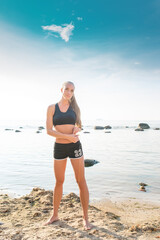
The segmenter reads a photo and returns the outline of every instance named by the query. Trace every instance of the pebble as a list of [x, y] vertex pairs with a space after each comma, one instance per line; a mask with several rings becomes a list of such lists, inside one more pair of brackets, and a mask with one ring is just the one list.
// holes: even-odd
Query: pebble
[[42, 215], [40, 212], [35, 212], [33, 215], [33, 217], [38, 217]]
[[79, 238], [83, 238], [84, 236], [80, 233], [78, 232], [74, 235]]
[[10, 212], [10, 209], [8, 208], [2, 208], [0, 211], [2, 213], [6, 213]]

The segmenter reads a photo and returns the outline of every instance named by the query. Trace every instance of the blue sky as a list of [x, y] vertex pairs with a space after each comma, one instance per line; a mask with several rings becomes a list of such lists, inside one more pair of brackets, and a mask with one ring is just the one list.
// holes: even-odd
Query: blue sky
[[160, 30], [159, 26], [160, 18], [160, 0], [155, 0], [151, 1], [147, 0], [123, 0], [77, 1], [67, 0], [63, 1], [37, 0], [32, 1], [2, 0], [0, 4], [0, 79], [1, 86], [0, 91], [0, 106], [3, 120], [12, 118], [15, 119], [45, 119], [47, 106], [60, 100], [61, 96], [60, 91], [61, 85], [64, 81], [69, 80], [74, 81], [76, 88], [75, 94], [81, 110], [82, 119], [93, 119], [102, 118], [108, 120], [160, 120], [160, 114], [158, 110], [160, 99]]

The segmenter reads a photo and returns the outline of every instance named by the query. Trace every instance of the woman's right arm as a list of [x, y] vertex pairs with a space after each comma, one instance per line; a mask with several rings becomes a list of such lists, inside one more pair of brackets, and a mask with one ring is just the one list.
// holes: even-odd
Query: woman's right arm
[[49, 135], [54, 137], [59, 138], [67, 139], [73, 142], [77, 142], [78, 138], [78, 136], [74, 134], [66, 134], [53, 130], [53, 117], [55, 110], [55, 104], [53, 105], [49, 105], [47, 109], [46, 127], [47, 133]]

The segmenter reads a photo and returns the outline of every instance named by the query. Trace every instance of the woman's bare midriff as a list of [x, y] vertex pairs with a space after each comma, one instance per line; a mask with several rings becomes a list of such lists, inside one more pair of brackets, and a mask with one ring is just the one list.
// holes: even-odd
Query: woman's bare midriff
[[[70, 124], [65, 124], [63, 125], [57, 125], [54, 127], [56, 131], [66, 134], [73, 134], [73, 130], [75, 126]], [[55, 142], [60, 143], [71, 143], [71, 141], [67, 139], [60, 138], [56, 138]]]

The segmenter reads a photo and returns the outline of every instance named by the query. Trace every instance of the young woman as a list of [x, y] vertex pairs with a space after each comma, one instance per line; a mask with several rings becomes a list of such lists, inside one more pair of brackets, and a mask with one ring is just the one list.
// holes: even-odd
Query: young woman
[[[79, 140], [77, 133], [81, 130], [80, 110], [77, 104], [74, 94], [75, 87], [73, 82], [68, 81], [63, 84], [61, 90], [62, 96], [61, 100], [55, 104], [48, 106], [47, 112], [46, 129], [48, 134], [56, 138], [54, 145], [54, 170], [56, 181], [53, 196], [53, 214], [49, 220], [44, 224], [46, 225], [58, 220], [58, 210], [62, 196], [64, 179], [67, 160], [67, 157], [69, 157], [74, 170], [76, 180], [78, 184], [80, 192], [80, 197], [81, 203], [83, 210], [83, 222], [85, 230], [91, 229], [92, 225], [88, 222], [88, 212], [89, 194], [88, 189], [85, 178], [84, 167], [84, 159], [82, 147], [81, 143]], [[54, 124], [54, 130], [52, 129]]]

